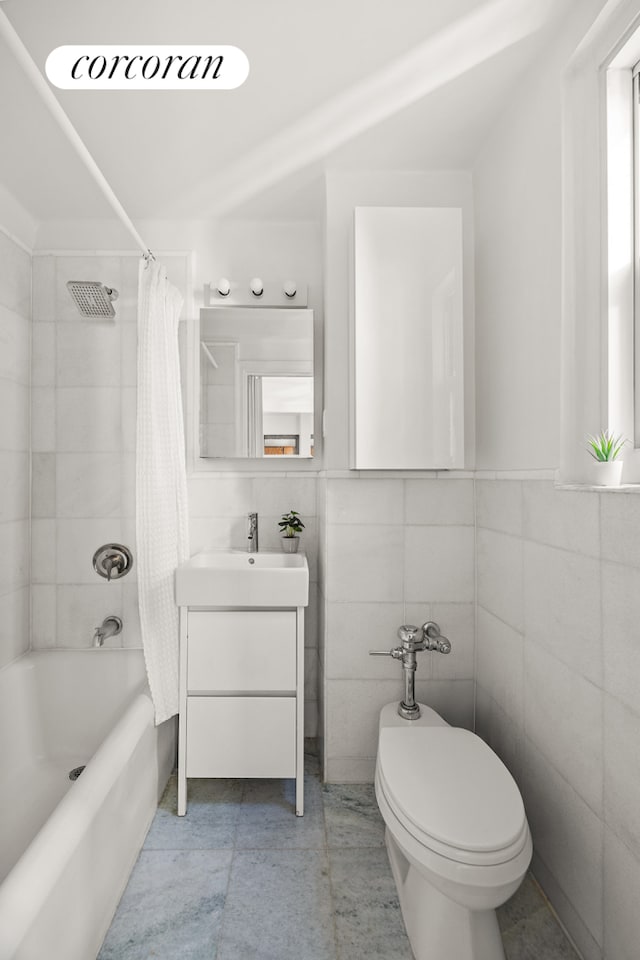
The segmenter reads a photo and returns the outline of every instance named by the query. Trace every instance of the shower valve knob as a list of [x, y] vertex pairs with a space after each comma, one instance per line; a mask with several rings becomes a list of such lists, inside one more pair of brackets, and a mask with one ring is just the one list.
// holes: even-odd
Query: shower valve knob
[[109, 581], [118, 579], [126, 575], [133, 565], [133, 557], [131, 552], [127, 547], [120, 544], [111, 543], [100, 546], [93, 556], [93, 567], [97, 574]]

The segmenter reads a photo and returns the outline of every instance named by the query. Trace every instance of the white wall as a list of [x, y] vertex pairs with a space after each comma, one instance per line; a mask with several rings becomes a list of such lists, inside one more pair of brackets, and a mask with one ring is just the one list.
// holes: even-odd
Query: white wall
[[[538, 66], [514, 92], [512, 103], [488, 138], [474, 172], [476, 212], [476, 355], [478, 468], [499, 472], [476, 483], [477, 517], [477, 729], [505, 760], [521, 786], [534, 839], [534, 871], [586, 960], [630, 960], [638, 956], [640, 883], [640, 761], [638, 753], [640, 722], [637, 586], [640, 581], [640, 555], [637, 548], [640, 501], [636, 494], [557, 490], [543, 472], [559, 465], [561, 357], [561, 118], [562, 70], [598, 4], [582, 4]], [[523, 470], [520, 481], [499, 473]]]
[[2, 486], [0, 501], [0, 667], [27, 650], [29, 645], [29, 498], [30, 476], [29, 447], [30, 421], [29, 386], [30, 374], [31, 276], [31, 255], [0, 229], [0, 475]]

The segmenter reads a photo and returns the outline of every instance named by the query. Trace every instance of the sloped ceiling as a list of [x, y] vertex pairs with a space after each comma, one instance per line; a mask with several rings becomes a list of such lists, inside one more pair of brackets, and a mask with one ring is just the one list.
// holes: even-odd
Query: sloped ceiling
[[[227, 43], [243, 48], [251, 64], [249, 79], [238, 90], [209, 92], [55, 91], [56, 96], [132, 219], [201, 218], [218, 215], [305, 217], [318, 215], [322, 173], [326, 168], [375, 169], [463, 168], [469, 165], [495, 115], [503, 108], [518, 76], [543, 54], [546, 37], [579, 0], [358, 0], [182, 0], [178, 3], [161, 0], [5, 0], [0, 6], [42, 73], [47, 55], [57, 46], [72, 43]], [[38, 221], [110, 217], [109, 208], [11, 54], [0, 39], [0, 121], [3, 133], [0, 155], [0, 181]]]

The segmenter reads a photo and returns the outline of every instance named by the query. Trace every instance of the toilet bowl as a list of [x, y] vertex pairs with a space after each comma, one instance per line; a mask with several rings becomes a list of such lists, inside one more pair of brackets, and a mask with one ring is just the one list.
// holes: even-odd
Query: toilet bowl
[[385, 840], [408, 935], [416, 960], [503, 960], [504, 956], [495, 910], [517, 890], [533, 856], [531, 838], [519, 789], [503, 763], [479, 737], [467, 730], [449, 726], [434, 710], [421, 704], [421, 718], [409, 722], [398, 715], [396, 703], [386, 705], [381, 711], [375, 781], [376, 798], [386, 825]]

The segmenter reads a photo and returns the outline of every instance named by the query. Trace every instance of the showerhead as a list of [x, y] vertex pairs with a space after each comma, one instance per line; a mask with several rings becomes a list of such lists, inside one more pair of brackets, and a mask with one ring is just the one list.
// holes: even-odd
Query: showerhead
[[112, 302], [118, 298], [118, 292], [114, 289], [109, 288], [98, 282], [92, 281], [68, 281], [66, 285], [80, 314], [84, 317], [91, 318], [115, 318], [115, 312]]

